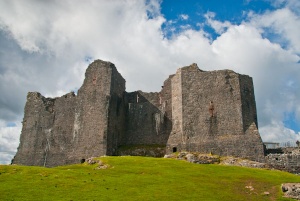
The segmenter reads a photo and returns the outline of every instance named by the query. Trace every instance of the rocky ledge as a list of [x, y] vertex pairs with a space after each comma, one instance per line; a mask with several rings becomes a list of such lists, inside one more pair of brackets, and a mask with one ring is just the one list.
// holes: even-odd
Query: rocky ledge
[[219, 164], [220, 162], [220, 157], [216, 155], [205, 154], [193, 153], [185, 152], [181, 152], [179, 153], [174, 153], [169, 155], [165, 155], [164, 158], [172, 158], [180, 160], [185, 160], [192, 163], [203, 164]]
[[283, 193], [284, 191], [284, 197], [290, 198], [298, 200], [300, 200], [300, 183], [285, 183], [281, 185], [282, 189]]
[[202, 154], [193, 152], [194, 153], [186, 152], [181, 152], [179, 153], [174, 153], [169, 155], [165, 155], [164, 158], [172, 158], [180, 160], [185, 160], [192, 163], [203, 164], [216, 164], [227, 165], [238, 166], [256, 168], [269, 168], [267, 164], [239, 158], [231, 157], [221, 157], [217, 155], [206, 154]]

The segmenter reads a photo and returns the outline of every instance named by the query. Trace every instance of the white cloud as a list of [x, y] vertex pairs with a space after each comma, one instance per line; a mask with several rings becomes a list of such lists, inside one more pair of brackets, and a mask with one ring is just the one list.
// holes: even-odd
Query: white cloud
[[0, 164], [9, 164], [11, 161], [13, 155], [14, 155], [19, 143], [19, 136], [21, 132], [21, 126], [19, 123], [14, 127], [7, 127], [3, 121], [0, 121]]
[[280, 142], [285, 143], [290, 142], [293, 146], [298, 139], [300, 142], [300, 133], [297, 133], [294, 131], [285, 127], [284, 126], [281, 121], [275, 122], [277, 121], [273, 121], [271, 124], [264, 126], [260, 128], [260, 133], [262, 138], [264, 142]]
[[189, 18], [190, 17], [186, 14], [181, 14], [180, 17], [182, 20], [188, 20]]
[[214, 20], [214, 18], [216, 15], [216, 14], [212, 12], [208, 12], [203, 16], [206, 18], [208, 26], [209, 25], [210, 26], [214, 29], [216, 33], [220, 34], [224, 33], [227, 29], [228, 28], [233, 25], [228, 21], [222, 22], [221, 22], [217, 20]]
[[299, 38], [300, 34], [300, 16], [295, 13], [288, 8], [283, 8], [272, 12], [267, 12], [266, 14], [262, 15], [254, 15], [251, 20], [251, 24], [252, 22], [255, 27], [260, 27], [264, 29], [265, 29], [266, 35], [271, 34], [277, 34], [281, 37], [277, 38], [277, 42], [282, 43], [287, 42], [287, 48], [293, 52], [299, 54], [300, 52], [300, 42]]
[[288, 8], [299, 15], [300, 13], [300, 1], [298, 0], [274, 0], [270, 2], [276, 7], [280, 7], [278, 8], [284, 7]]
[[[1, 1], [0, 6], [2, 10], [0, 14], [0, 119], [3, 123], [0, 128], [0, 141], [7, 152], [0, 154], [0, 160], [6, 161], [7, 153], [15, 152], [21, 126], [19, 122], [23, 115], [23, 109], [28, 91], [38, 91], [47, 96], [58, 96], [80, 87], [83, 80], [88, 58], [108, 60], [114, 63], [126, 80], [127, 91], [140, 89], [146, 91], [159, 91], [164, 80], [178, 68], [195, 62], [203, 70], [232, 69], [239, 73], [251, 75], [254, 80], [258, 113], [259, 124], [263, 138], [269, 140], [277, 139], [284, 140], [284, 136], [291, 139], [296, 139], [299, 135], [282, 125], [285, 113], [295, 111], [295, 115], [300, 121], [300, 92], [298, 87], [300, 78], [299, 49], [299, 15], [290, 9], [288, 5], [277, 10], [258, 15], [252, 12], [247, 21], [235, 26], [228, 21], [222, 22], [215, 19], [215, 13], [206, 13], [206, 24], [212, 27], [220, 36], [212, 42], [208, 34], [201, 29], [196, 31], [190, 27], [186, 27], [172, 36], [168, 39], [163, 34], [162, 26], [164, 22], [171, 29], [174, 23], [167, 21], [160, 12], [160, 6], [159, 1], [145, 1], [135, 0], [113, 1], [36, 1], [31, 1]], [[16, 122], [19, 127], [7, 128], [6, 122]], [[269, 38], [274, 31], [279, 37], [275, 42]], [[288, 41], [288, 45], [284, 46], [280, 41]], [[188, 16], [181, 16], [182, 20], [189, 19]]]

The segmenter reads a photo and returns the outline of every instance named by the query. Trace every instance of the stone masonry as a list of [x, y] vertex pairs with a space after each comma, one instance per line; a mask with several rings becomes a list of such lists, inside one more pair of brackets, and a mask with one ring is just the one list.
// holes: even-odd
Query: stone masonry
[[[143, 146], [164, 148], [165, 153], [185, 151], [217, 154], [223, 156], [231, 156], [242, 157], [261, 162], [264, 158], [264, 147], [257, 128], [257, 119], [256, 108], [252, 78], [246, 75], [241, 75], [229, 70], [213, 71], [201, 71], [196, 64], [180, 68], [166, 80], [160, 92], [150, 93], [139, 91], [129, 93], [125, 91], [125, 80], [118, 72], [113, 63], [97, 60], [90, 64], [86, 71], [84, 83], [78, 91], [77, 95], [70, 93], [58, 98], [46, 98], [37, 92], [28, 92], [20, 143], [12, 164], [34, 165], [50, 167], [68, 164], [77, 163], [91, 157], [105, 155], [116, 155], [120, 154], [119, 150], [125, 147], [131, 148]], [[214, 106], [213, 110], [209, 110], [211, 100]]]
[[[229, 70], [205, 72], [198, 69], [195, 63], [190, 66], [178, 69], [172, 81], [172, 98], [173, 102], [172, 107], [172, 119], [173, 125], [171, 133], [168, 139], [167, 150], [169, 152], [175, 148], [178, 150], [185, 150], [193, 152], [208, 153], [212, 153], [220, 155], [229, 155], [243, 157], [258, 161], [263, 161], [264, 151], [260, 136], [257, 127], [257, 121], [256, 108], [252, 80], [249, 76], [244, 75], [240, 75]], [[210, 115], [208, 110], [210, 101], [214, 104], [213, 116]]]

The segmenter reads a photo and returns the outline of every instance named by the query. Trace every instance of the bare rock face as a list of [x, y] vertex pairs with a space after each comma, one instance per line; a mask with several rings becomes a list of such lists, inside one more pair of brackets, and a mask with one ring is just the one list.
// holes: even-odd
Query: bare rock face
[[184, 151], [206, 153], [211, 153], [222, 156], [232, 155], [238, 157], [242, 157], [257, 161], [262, 161], [264, 157], [264, 148], [257, 127], [256, 109], [252, 77], [241, 75], [229, 70], [215, 71], [206, 72], [201, 70], [194, 64], [178, 69], [175, 74], [166, 79], [160, 92], [150, 93], [139, 91], [129, 93], [125, 92], [125, 81], [112, 63], [99, 60], [95, 60], [86, 70], [84, 83], [78, 91], [77, 95], [70, 93], [58, 98], [46, 98], [37, 92], [28, 93], [19, 148], [12, 162], [13, 164], [34, 165], [50, 167], [67, 164], [78, 163], [92, 157], [107, 155], [117, 155], [121, 153], [122, 147], [139, 147], [144, 145], [152, 147], [163, 147], [163, 150], [155, 148], [155, 151], [136, 148], [127, 150], [125, 154], [130, 154], [161, 156], [175, 152]]
[[220, 163], [220, 164], [225, 165], [239, 166], [243, 167], [260, 168], [269, 168], [268, 164], [258, 162], [245, 159], [232, 157], [225, 157]]

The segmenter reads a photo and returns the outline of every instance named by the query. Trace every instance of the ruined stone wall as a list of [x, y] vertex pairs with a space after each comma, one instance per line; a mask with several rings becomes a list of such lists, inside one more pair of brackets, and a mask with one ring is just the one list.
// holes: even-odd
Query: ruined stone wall
[[239, 75], [240, 90], [241, 96], [242, 108], [242, 112], [244, 132], [246, 132], [253, 123], [254, 123], [257, 128], [258, 126], [257, 119], [257, 115], [256, 108], [254, 91], [252, 78], [246, 75]]
[[67, 94], [59, 98], [53, 99], [43, 97], [42, 95], [36, 92], [29, 92], [27, 96], [27, 100], [25, 108], [25, 113], [23, 122], [22, 133], [20, 139], [20, 144], [16, 155], [13, 160], [13, 163], [27, 165], [48, 166], [46, 167], [61, 165], [68, 163], [67, 158], [67, 154], [72, 148], [71, 142], [73, 137], [72, 133], [73, 133], [74, 114], [76, 102], [76, 98], [74, 93]]
[[126, 113], [125, 104], [125, 80], [113, 65], [112, 67], [111, 88], [110, 92], [111, 96], [110, 97], [108, 117], [108, 123], [107, 146], [107, 155], [116, 155], [116, 152], [118, 148], [122, 143], [122, 139], [124, 138], [125, 132], [125, 111]]
[[[224, 71], [203, 72], [194, 64], [190, 66], [181, 68], [174, 77], [181, 76], [180, 82], [181, 92], [178, 96], [180, 101], [178, 104], [174, 104], [173, 109], [182, 115], [180, 119], [182, 128], [181, 134], [176, 137], [172, 146], [178, 145], [181, 149], [197, 151], [210, 152], [218, 146], [215, 144], [216, 138], [223, 137], [224, 139], [227, 135], [232, 134], [232, 131], [237, 134], [242, 132], [241, 113], [234, 98], [239, 98], [239, 90], [233, 90], [233, 87], [240, 89], [237, 81], [230, 79], [230, 72]], [[213, 101], [214, 107], [215, 108], [213, 118], [210, 114], [208, 109], [210, 101]], [[176, 93], [179, 87], [174, 87], [173, 94]], [[178, 84], [177, 80], [173, 79], [174, 84]], [[182, 104], [182, 107], [177, 108], [179, 104]], [[173, 124], [173, 132], [176, 132], [174, 126]]]
[[22, 131], [18, 151], [13, 161], [16, 164], [47, 166], [47, 167], [75, 163], [79, 163], [81, 159], [108, 154], [113, 155], [113, 150], [117, 147], [124, 132], [124, 103], [123, 96], [125, 89], [125, 81], [112, 63], [98, 60], [91, 63], [86, 72], [85, 79], [83, 85], [78, 91], [78, 95], [71, 93], [65, 95], [61, 97], [52, 99], [46, 98], [35, 92], [28, 94]]
[[123, 146], [119, 147], [118, 152], [119, 155], [136, 155], [138, 154], [148, 156], [163, 156], [167, 142], [172, 129], [172, 103], [171, 82], [172, 74], [164, 83], [160, 92], [158, 93], [148, 93], [140, 91], [126, 93], [126, 121], [125, 136], [123, 142]]
[[126, 137], [125, 135], [124, 145], [139, 145], [143, 144], [154, 145], [165, 145], [168, 138], [168, 133], [166, 133], [166, 126], [169, 120], [165, 117], [164, 113], [161, 109], [161, 97], [160, 93], [147, 93], [140, 91], [129, 93], [126, 94], [127, 105], [126, 118]]
[[46, 144], [45, 151], [44, 166], [50, 167], [69, 163], [68, 158], [68, 154], [73, 148], [72, 141], [73, 139], [75, 115], [76, 99], [76, 95], [72, 92], [59, 98], [56, 98], [53, 110], [54, 117], [52, 127], [50, 127], [46, 136]]
[[90, 65], [86, 71], [84, 83], [78, 91], [77, 100], [77, 104], [75, 113], [76, 119], [76, 127], [74, 124], [74, 131], [73, 144], [74, 150], [70, 153], [69, 160], [77, 161], [93, 156], [105, 155], [107, 148], [108, 117], [109, 108], [111, 84], [112, 70], [111, 63], [107, 62], [95, 62]]
[[265, 161], [269, 166], [271, 168], [277, 169], [293, 173], [300, 173], [300, 154], [270, 154], [265, 157], [266, 161]]
[[171, 101], [172, 113], [172, 128], [167, 144], [167, 152], [176, 151], [179, 144], [182, 144], [183, 138], [183, 116], [182, 111], [183, 113], [182, 102], [182, 74], [181, 69], [178, 69], [176, 73], [171, 79], [171, 97], [172, 103]]
[[[243, 127], [246, 127], [244, 122], [256, 121], [253, 114], [256, 114], [255, 102], [254, 97], [247, 94], [241, 97], [241, 85], [245, 88], [251, 86], [249, 80], [244, 83], [240, 82], [240, 75], [229, 70], [205, 72], [198, 69], [195, 63], [190, 66], [181, 68], [176, 74], [173, 79], [174, 86], [181, 81], [181, 90], [178, 90], [179, 87], [174, 87], [173, 93], [179, 93], [173, 100], [173, 128], [172, 133], [168, 142], [168, 150], [174, 149], [178, 150], [195, 151], [205, 153], [213, 153], [221, 155], [231, 155], [241, 157], [246, 157], [252, 159], [262, 159], [264, 155], [262, 142], [259, 135], [256, 127], [249, 123], [248, 128], [252, 128], [246, 135]], [[247, 107], [247, 109], [243, 114], [242, 98], [249, 98], [248, 102], [255, 105], [253, 107]], [[214, 107], [213, 117], [208, 111], [210, 101], [213, 101]], [[246, 88], [250, 91], [254, 88]], [[179, 103], [174, 103], [175, 99]], [[174, 114], [178, 114], [175, 119]], [[179, 106], [182, 102], [182, 108]], [[257, 132], [253, 134], [254, 129]], [[176, 126], [176, 121], [179, 122]]]
[[160, 93], [160, 102], [161, 102], [160, 106], [161, 110], [164, 115], [164, 122], [162, 130], [163, 130], [164, 134], [167, 138], [165, 142], [164, 140], [164, 145], [166, 145], [167, 144], [169, 139], [172, 132], [173, 126], [173, 120], [172, 122], [173, 116], [172, 108], [173, 106], [173, 102], [172, 95], [173, 97], [172, 88], [172, 79], [174, 76], [175, 75], [170, 75], [169, 78], [164, 81], [164, 84]]
[[[139, 91], [129, 93], [125, 92], [125, 81], [112, 63], [98, 60], [90, 64], [86, 71], [84, 83], [78, 91], [77, 97], [73, 92], [54, 99], [44, 97], [36, 92], [28, 94], [19, 148], [13, 162], [17, 164], [45, 166], [49, 167], [80, 162], [83, 159], [95, 156], [135, 153], [142, 153], [146, 155], [161, 156], [162, 150], [166, 146], [166, 153], [178, 151], [195, 151], [205, 153], [211, 152], [221, 155], [231, 155], [261, 161], [264, 154], [263, 145], [257, 129], [257, 119], [252, 79], [248, 76], [240, 75], [229, 70], [205, 72], [200, 70], [196, 64], [178, 69], [175, 75], [171, 75], [164, 83], [160, 92], [150, 93]], [[214, 107], [213, 116], [208, 112], [209, 102], [213, 101]], [[125, 146], [138, 148], [129, 150]]]
[[252, 78], [246, 75], [239, 75], [240, 88], [242, 107], [243, 126], [245, 135], [244, 134], [244, 139], [242, 147], [241, 147], [244, 153], [242, 154], [245, 155], [250, 153], [252, 154], [251, 159], [258, 161], [264, 161], [264, 157], [265, 149], [263, 144], [258, 130], [258, 126], [256, 106], [253, 82]]

